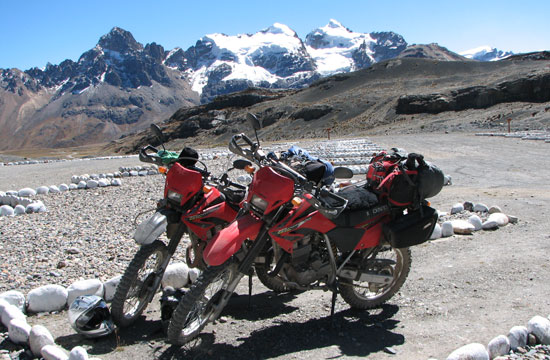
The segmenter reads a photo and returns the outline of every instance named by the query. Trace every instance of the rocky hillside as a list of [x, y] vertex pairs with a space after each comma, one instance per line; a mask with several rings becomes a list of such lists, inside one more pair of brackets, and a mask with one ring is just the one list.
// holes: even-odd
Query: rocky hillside
[[[182, 144], [225, 145], [234, 132], [251, 132], [245, 120], [247, 112], [255, 112], [263, 121], [264, 128], [260, 132], [261, 139], [268, 140], [326, 138], [328, 128], [332, 136], [354, 136], [393, 133], [408, 133], [464, 131], [477, 131], [481, 129], [506, 129], [506, 119], [512, 120], [512, 129], [548, 129], [550, 123], [550, 60], [532, 61], [528, 60], [491, 62], [461, 61], [444, 61], [413, 57], [404, 57], [377, 63], [367, 69], [323, 78], [305, 89], [286, 92], [277, 92], [254, 89], [217, 99], [211, 103], [190, 109], [181, 109], [162, 125], [176, 148]], [[107, 150], [131, 153], [154, 139], [145, 132], [111, 143]]]

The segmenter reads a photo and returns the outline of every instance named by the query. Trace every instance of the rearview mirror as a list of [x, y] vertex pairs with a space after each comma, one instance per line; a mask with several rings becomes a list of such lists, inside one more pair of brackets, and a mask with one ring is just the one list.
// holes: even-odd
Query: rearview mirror
[[247, 116], [247, 121], [249, 122], [253, 129], [257, 131], [257, 130], [261, 129], [261, 125], [260, 121], [257, 117], [257, 116], [251, 113], [247, 113], [246, 118]]
[[165, 142], [165, 138], [163, 133], [159, 126], [155, 124], [151, 124], [150, 127], [154, 134], [157, 136], [161, 143], [163, 143]]
[[248, 166], [252, 166], [252, 164], [250, 161], [242, 159], [238, 159], [233, 162], [233, 167], [236, 169], [243, 170]]
[[344, 167], [336, 167], [334, 170], [334, 174], [335, 178], [346, 179], [352, 178], [353, 177], [353, 173], [351, 169]]

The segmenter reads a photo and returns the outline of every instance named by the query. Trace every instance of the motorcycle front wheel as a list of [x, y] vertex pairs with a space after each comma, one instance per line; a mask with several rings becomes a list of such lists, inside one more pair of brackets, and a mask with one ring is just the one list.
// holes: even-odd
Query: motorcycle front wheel
[[374, 261], [381, 264], [369, 269], [360, 269], [363, 271], [392, 277], [392, 281], [387, 284], [379, 284], [359, 281], [343, 278], [339, 278], [339, 291], [343, 299], [353, 308], [365, 310], [374, 308], [381, 305], [392, 297], [401, 287], [405, 281], [409, 273], [411, 264], [411, 253], [409, 248], [404, 248], [398, 249], [387, 246], [379, 251]]
[[236, 263], [229, 261], [224, 264], [214, 267], [207, 267], [183, 297], [174, 312], [167, 331], [168, 339], [170, 343], [178, 345], [183, 345], [197, 336], [208, 323], [214, 321], [219, 315], [227, 303], [232, 293], [228, 293], [227, 287], [239, 275]]
[[255, 271], [258, 278], [264, 286], [277, 293], [287, 292], [291, 290], [280, 274], [272, 277], [269, 273], [275, 269], [276, 263], [273, 248], [269, 242], [266, 246], [266, 250], [261, 254], [265, 259], [263, 263], [258, 263], [254, 265]]
[[125, 271], [116, 289], [112, 303], [111, 311], [114, 322], [121, 327], [126, 327], [134, 323], [143, 312], [152, 299], [158, 288], [166, 267], [161, 266], [170, 255], [167, 246], [161, 241], [157, 240], [150, 244], [142, 246], [136, 254]]

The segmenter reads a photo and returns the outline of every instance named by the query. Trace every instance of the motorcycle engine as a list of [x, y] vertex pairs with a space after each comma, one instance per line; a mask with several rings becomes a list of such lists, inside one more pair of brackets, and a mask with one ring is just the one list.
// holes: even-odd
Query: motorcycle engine
[[320, 280], [329, 274], [331, 270], [329, 254], [324, 240], [321, 234], [317, 233], [313, 233], [307, 235], [295, 244], [290, 262], [283, 268], [286, 276], [289, 280], [293, 281], [302, 286], [307, 286], [318, 280]]

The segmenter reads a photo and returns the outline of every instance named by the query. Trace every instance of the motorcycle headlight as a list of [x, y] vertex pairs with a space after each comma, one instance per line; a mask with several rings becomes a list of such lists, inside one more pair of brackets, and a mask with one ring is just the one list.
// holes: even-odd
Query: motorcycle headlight
[[253, 195], [250, 202], [254, 207], [263, 212], [265, 211], [268, 205], [268, 202], [265, 200], [256, 195]]
[[182, 199], [182, 195], [172, 190], [168, 190], [167, 197], [167, 198], [176, 202], [179, 204], [180, 204]]

